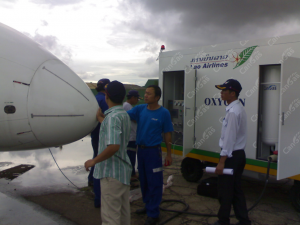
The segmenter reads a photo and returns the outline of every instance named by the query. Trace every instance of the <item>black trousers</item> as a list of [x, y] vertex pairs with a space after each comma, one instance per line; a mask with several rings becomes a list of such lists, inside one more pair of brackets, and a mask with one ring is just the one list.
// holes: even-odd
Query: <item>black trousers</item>
[[227, 158], [225, 162], [225, 168], [231, 168], [235, 171], [233, 175], [218, 175], [218, 197], [220, 204], [220, 208], [218, 213], [219, 223], [223, 225], [229, 225], [230, 221], [229, 216], [230, 216], [231, 206], [232, 204], [235, 214], [236, 218], [239, 220], [242, 225], [250, 225], [251, 221], [249, 220], [248, 215], [245, 197], [241, 187], [241, 179], [242, 175], [246, 162], [246, 158], [244, 150], [237, 150], [232, 152], [232, 158]]

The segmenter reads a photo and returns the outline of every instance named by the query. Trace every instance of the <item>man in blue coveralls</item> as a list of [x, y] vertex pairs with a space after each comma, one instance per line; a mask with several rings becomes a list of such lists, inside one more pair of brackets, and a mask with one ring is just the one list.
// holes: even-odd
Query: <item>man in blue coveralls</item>
[[137, 135], [136, 142], [138, 146], [138, 152], [137, 152], [139, 176], [143, 200], [145, 207], [136, 211], [139, 214], [147, 214], [147, 219], [144, 225], [149, 225], [156, 224], [159, 219], [159, 206], [162, 199], [163, 183], [162, 153], [161, 151], [162, 133], [164, 133], [164, 137], [167, 148], [167, 155], [165, 159], [165, 165], [172, 165], [171, 146], [171, 132], [173, 131], [173, 127], [170, 114], [168, 110], [158, 104], [158, 102], [161, 96], [161, 89], [156, 85], [149, 85], [145, 92], [144, 99], [146, 104], [139, 105], [128, 111], [127, 112], [132, 120], [134, 120], [138, 123], [137, 130]]
[[[96, 90], [98, 91], [98, 94], [95, 96], [99, 106], [101, 109], [103, 113], [108, 109], [108, 106], [105, 100], [105, 86], [111, 81], [108, 79], [104, 78], [98, 81]], [[95, 167], [92, 167], [89, 174], [88, 179], [88, 185], [93, 187], [95, 195], [94, 204], [95, 208], [99, 208], [101, 204], [100, 203], [101, 196], [100, 191], [100, 179], [97, 179], [93, 178], [94, 168]], [[94, 155], [93, 153], [93, 158], [95, 158], [98, 154], [99, 139], [99, 135], [100, 127], [101, 123], [98, 123], [97, 127], [91, 132], [91, 139]]]

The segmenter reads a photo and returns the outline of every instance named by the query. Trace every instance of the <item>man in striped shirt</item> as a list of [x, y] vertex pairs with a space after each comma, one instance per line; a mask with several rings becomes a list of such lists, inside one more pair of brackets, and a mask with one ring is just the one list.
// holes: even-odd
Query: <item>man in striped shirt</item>
[[130, 132], [130, 117], [122, 107], [122, 103], [126, 93], [123, 84], [117, 81], [113, 81], [107, 85], [105, 97], [109, 109], [105, 111], [105, 115], [102, 114], [101, 109], [98, 109], [97, 118], [101, 125], [100, 131], [98, 156], [95, 158], [85, 162], [85, 168], [87, 169], [95, 165], [94, 174], [94, 178], [101, 179], [101, 213], [102, 225], [130, 225], [130, 209], [129, 200], [130, 180], [132, 169], [131, 163], [127, 153], [127, 144], [129, 140]]

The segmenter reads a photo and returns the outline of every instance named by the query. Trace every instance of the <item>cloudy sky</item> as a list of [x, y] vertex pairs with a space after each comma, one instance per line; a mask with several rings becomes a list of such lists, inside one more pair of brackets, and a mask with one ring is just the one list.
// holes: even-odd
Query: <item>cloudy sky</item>
[[177, 0], [44, 0], [0, 0], [0, 22], [5, 24], [29, 36], [66, 63], [86, 82], [95, 82], [104, 77], [113, 80], [118, 80], [125, 83], [132, 83], [140, 85], [144, 85], [148, 78], [158, 78], [158, 64], [157, 57], [162, 44], [166, 45], [166, 51], [220, 43], [300, 33], [300, 1], [295, 0]]

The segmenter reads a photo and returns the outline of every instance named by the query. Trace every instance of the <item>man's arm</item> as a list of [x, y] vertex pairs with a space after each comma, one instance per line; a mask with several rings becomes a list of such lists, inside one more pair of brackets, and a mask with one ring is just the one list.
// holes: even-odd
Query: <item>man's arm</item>
[[[129, 103], [124, 105], [123, 104], [123, 109], [127, 112], [133, 108]], [[136, 120], [131, 120], [131, 121], [136, 123]]]
[[107, 159], [111, 157], [119, 150], [120, 146], [121, 145], [116, 144], [112, 144], [112, 145], [107, 146], [107, 148], [101, 153], [96, 157], [93, 159], [89, 159], [91, 160], [86, 161], [84, 165], [87, 171], [89, 171], [89, 168], [94, 166], [94, 165]]
[[[120, 146], [121, 140], [120, 136], [122, 132], [121, 127], [121, 121], [119, 118], [115, 117], [108, 117], [107, 119], [106, 130], [102, 132], [104, 132], [111, 135], [105, 135], [105, 140], [100, 140], [105, 142], [107, 146], [98, 156], [91, 160], [86, 161], [85, 163], [85, 167], [88, 171], [88, 168], [95, 165], [96, 163], [101, 162], [111, 157], [119, 150]], [[97, 117], [99, 112], [100, 115], [101, 110], [98, 110]], [[98, 116], [101, 118], [101, 115]]]
[[168, 166], [172, 164], [171, 146], [172, 140], [171, 132], [166, 132], [168, 133], [164, 133], [164, 137], [166, 145], [167, 151], [167, 155], [165, 159], [165, 164]]
[[127, 111], [128, 115], [129, 115], [131, 120], [138, 121], [139, 111], [138, 113], [139, 106], [136, 106], [134, 107], [130, 110]]
[[167, 166], [172, 164], [171, 147], [172, 141], [171, 132], [174, 130], [173, 127], [170, 114], [169, 111], [166, 110], [164, 114], [163, 125], [163, 129], [165, 141], [167, 149], [167, 155], [165, 159], [165, 163]]
[[223, 173], [223, 171], [226, 159], [227, 159], [227, 156], [221, 156], [219, 160], [219, 162], [216, 168], [216, 169], [215, 173], [219, 175], [222, 175]]
[[222, 150], [220, 154], [222, 156], [232, 157], [232, 151], [235, 149], [233, 149], [236, 142], [236, 140], [238, 129], [238, 119], [235, 113], [231, 112], [229, 112], [227, 118], [227, 126], [224, 135]]
[[229, 157], [232, 157], [232, 151], [234, 150], [233, 147], [236, 141], [236, 138], [238, 130], [238, 124], [236, 115], [233, 112], [228, 114], [228, 122], [226, 130], [224, 135], [223, 146], [220, 155], [221, 156], [215, 172], [216, 174], [221, 175], [223, 174], [223, 171], [226, 159]]

